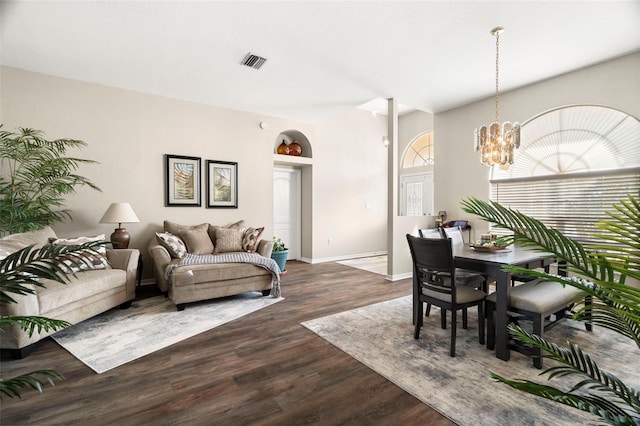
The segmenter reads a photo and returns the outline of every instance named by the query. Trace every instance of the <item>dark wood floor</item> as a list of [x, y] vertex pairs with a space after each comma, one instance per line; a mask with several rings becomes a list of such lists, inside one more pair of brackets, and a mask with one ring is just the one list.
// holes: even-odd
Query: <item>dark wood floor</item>
[[334, 425], [450, 425], [451, 422], [412, 396], [300, 325], [303, 321], [410, 294], [410, 279], [391, 283], [379, 275], [333, 263], [311, 265], [299, 262], [287, 262], [288, 272], [282, 279], [284, 301], [99, 375], [95, 373], [50, 339], [40, 342], [33, 353], [24, 360], [2, 360], [1, 376], [5, 378], [43, 368], [57, 369], [67, 379], [46, 388], [42, 395], [34, 391], [24, 392], [22, 400], [6, 399], [1, 401], [0, 425], [92, 424], [99, 425], [171, 425], [194, 424], [219, 425], [294, 425], [311, 424]]

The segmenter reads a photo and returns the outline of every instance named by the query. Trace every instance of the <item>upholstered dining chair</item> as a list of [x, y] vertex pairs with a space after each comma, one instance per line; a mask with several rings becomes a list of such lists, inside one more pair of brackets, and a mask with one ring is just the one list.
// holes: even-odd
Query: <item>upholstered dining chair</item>
[[[456, 270], [456, 281], [458, 285], [462, 285], [473, 286], [477, 288], [481, 288], [484, 292], [488, 292], [488, 277], [478, 272], [465, 270], [458, 268]], [[447, 228], [442, 228], [444, 237], [450, 239], [452, 243], [452, 246], [460, 245], [464, 245], [463, 230], [459, 227], [451, 227]]]
[[441, 228], [430, 228], [426, 229], [419, 229], [419, 234], [421, 238], [424, 238], [439, 239], [443, 238], [443, 235], [441, 231]]
[[[572, 286], [564, 286], [557, 282], [547, 281], [536, 279], [516, 286], [510, 289], [509, 302], [509, 308], [510, 321], [518, 323], [523, 320], [532, 321], [533, 325], [533, 333], [542, 337], [544, 332], [565, 319], [573, 304], [584, 298], [584, 304], [591, 304], [591, 296], [586, 296], [584, 292]], [[492, 293], [486, 298], [487, 322], [487, 349], [495, 349], [495, 322], [494, 318], [496, 301], [496, 294]], [[514, 350], [533, 357], [533, 366], [541, 370], [543, 362], [542, 354], [540, 348], [532, 348], [519, 343], [511, 346]], [[587, 331], [592, 331], [592, 322], [588, 321], [584, 325]]]
[[456, 285], [456, 274], [451, 239], [436, 239], [420, 238], [406, 234], [413, 262], [413, 287], [415, 328], [414, 333], [414, 338], [419, 339], [421, 328], [423, 324], [422, 305], [426, 303], [441, 307], [441, 328], [446, 329], [446, 310], [451, 311], [451, 332], [450, 355], [455, 356], [457, 321], [457, 311], [466, 309], [474, 306], [478, 306], [479, 343], [483, 345], [485, 339], [483, 302], [486, 297], [486, 293], [472, 287]]
[[452, 240], [452, 244], [454, 245], [459, 244], [464, 244], [463, 232], [462, 231], [460, 227], [448, 227], [446, 228], [442, 228], [444, 233], [445, 238], [449, 238]]
[[[444, 238], [450, 238], [452, 241], [452, 246], [459, 244], [464, 244], [463, 234], [460, 227], [454, 227], [452, 228], [442, 228], [420, 229], [419, 233], [422, 238], [429, 238], [433, 239]], [[480, 273], [456, 268], [456, 285], [460, 285], [471, 286], [475, 288], [481, 288], [486, 294], [488, 291], [488, 281], [486, 276]], [[463, 309], [463, 328], [467, 328], [467, 310]], [[429, 316], [431, 305], [427, 303], [425, 310], [425, 316]]]

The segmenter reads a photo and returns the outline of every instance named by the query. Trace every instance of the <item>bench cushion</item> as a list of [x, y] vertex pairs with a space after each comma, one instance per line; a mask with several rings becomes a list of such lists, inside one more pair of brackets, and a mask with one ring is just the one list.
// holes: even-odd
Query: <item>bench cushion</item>
[[[538, 279], [511, 288], [509, 305], [514, 308], [542, 314], [557, 311], [564, 307], [569, 305], [584, 295], [582, 291], [574, 287], [568, 285], [564, 286], [560, 283]], [[495, 303], [497, 294], [493, 293], [486, 297], [488, 301]]]

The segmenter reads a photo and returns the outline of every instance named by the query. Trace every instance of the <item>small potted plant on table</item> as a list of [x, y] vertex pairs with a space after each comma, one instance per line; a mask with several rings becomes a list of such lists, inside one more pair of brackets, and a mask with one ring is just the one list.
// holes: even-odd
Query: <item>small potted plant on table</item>
[[274, 236], [273, 239], [273, 247], [272, 251], [271, 258], [275, 260], [278, 265], [280, 269], [281, 273], [286, 273], [286, 262], [288, 255], [289, 250], [286, 248], [285, 244], [281, 239]]

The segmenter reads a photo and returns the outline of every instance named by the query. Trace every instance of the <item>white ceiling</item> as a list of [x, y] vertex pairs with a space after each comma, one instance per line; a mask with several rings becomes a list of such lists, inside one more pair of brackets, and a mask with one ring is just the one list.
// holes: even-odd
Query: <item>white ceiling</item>
[[[495, 40], [488, 31], [499, 24], [507, 28], [500, 40], [500, 90], [504, 91], [640, 50], [640, 1], [272, 1], [3, 1], [0, 5], [0, 58], [3, 65], [158, 95], [308, 122], [317, 122], [375, 99], [394, 97], [405, 107], [438, 112], [491, 96], [495, 89]], [[269, 59], [259, 71], [239, 65], [249, 51]]]

